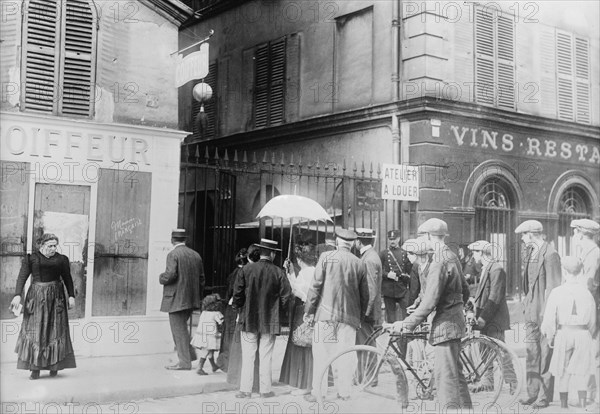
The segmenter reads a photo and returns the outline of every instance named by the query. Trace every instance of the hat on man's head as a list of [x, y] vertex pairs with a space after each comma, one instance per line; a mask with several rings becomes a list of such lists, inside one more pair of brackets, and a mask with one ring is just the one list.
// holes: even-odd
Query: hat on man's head
[[488, 241], [484, 240], [478, 240], [468, 245], [468, 249], [472, 251], [483, 251], [487, 248], [488, 248], [490, 244]]
[[391, 230], [387, 232], [387, 238], [390, 239], [395, 239], [401, 237], [401, 231], [399, 230]]
[[357, 235], [357, 238], [362, 239], [373, 239], [375, 236], [375, 232], [373, 229], [363, 228], [356, 228], [355, 231]]
[[184, 240], [187, 238], [187, 233], [185, 229], [176, 229], [172, 230], [171, 238], [173, 239]]
[[543, 232], [543, 226], [539, 221], [535, 220], [527, 220], [522, 223], [515, 229], [515, 233], [517, 234], [522, 233], [526, 233], [530, 232], [535, 233], [539, 233]]
[[561, 259], [561, 266], [569, 273], [573, 275], [578, 275], [581, 270], [583, 265], [581, 261], [578, 257], [572, 256], [566, 256]]
[[423, 223], [418, 227], [417, 234], [428, 234], [440, 236], [448, 236], [448, 227], [446, 222], [440, 219], [436, 218], [430, 218]]
[[573, 228], [577, 228], [582, 231], [586, 233], [595, 234], [600, 231], [600, 224], [592, 220], [588, 219], [576, 219], [572, 220], [570, 226]]
[[266, 249], [276, 251], [280, 251], [282, 250], [278, 248], [278, 244], [276, 241], [264, 238], [261, 238], [261, 239], [260, 243], [255, 243], [254, 246], [256, 246], [262, 249]]
[[356, 232], [353, 231], [348, 229], [340, 228], [336, 228], [336, 237], [348, 241], [352, 241], [356, 240], [358, 236], [357, 236]]
[[428, 253], [433, 253], [434, 250], [430, 241], [426, 239], [422, 238], [418, 238], [414, 239], [409, 239], [404, 242], [401, 248], [405, 251], [410, 254], [419, 255], [424, 255]]

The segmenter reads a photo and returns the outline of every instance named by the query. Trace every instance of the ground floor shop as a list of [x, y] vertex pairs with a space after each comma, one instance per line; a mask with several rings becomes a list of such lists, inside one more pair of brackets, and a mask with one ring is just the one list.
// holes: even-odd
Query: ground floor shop
[[[185, 134], [179, 131], [115, 124], [105, 124], [18, 113], [2, 113], [1, 139], [2, 243], [0, 255], [2, 274], [1, 294], [2, 303], [9, 303], [13, 295], [21, 262], [26, 253], [36, 249], [36, 239], [44, 233], [55, 233], [59, 239], [59, 252], [69, 257], [76, 294], [76, 307], [69, 311], [74, 346], [78, 355], [136, 354], [151, 351], [167, 351], [173, 348], [166, 315], [159, 312], [162, 290], [157, 278], [164, 269], [166, 256], [171, 247], [170, 240], [171, 229], [177, 225], [177, 185], [179, 174], [180, 143]], [[2, 308], [3, 357], [14, 358], [11, 354], [21, 321]]]

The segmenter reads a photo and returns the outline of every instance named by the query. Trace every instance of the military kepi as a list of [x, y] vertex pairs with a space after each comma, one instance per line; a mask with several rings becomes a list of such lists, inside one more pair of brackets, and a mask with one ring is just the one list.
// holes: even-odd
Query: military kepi
[[185, 229], [174, 229], [173, 231], [172, 229], [171, 237], [174, 239], [180, 239], [178, 240], [186, 239], [187, 237], [187, 233]]
[[341, 239], [348, 241], [352, 241], [356, 240], [358, 236], [357, 235], [354, 231], [342, 228], [336, 228], [336, 236]]
[[530, 232], [535, 233], [539, 233], [543, 232], [543, 226], [539, 221], [535, 220], [527, 220], [522, 223], [515, 229], [515, 233], [517, 234], [522, 233], [528, 233]]
[[399, 230], [389, 230], [387, 234], [388, 239], [395, 239], [401, 237], [401, 231]]

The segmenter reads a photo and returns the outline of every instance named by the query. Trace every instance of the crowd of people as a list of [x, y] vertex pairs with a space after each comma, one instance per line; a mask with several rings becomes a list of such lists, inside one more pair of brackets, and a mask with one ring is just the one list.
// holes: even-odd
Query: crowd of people
[[[430, 323], [429, 350], [434, 360], [433, 374], [438, 402], [442, 407], [471, 408], [471, 393], [493, 388], [492, 381], [469, 388], [464, 377], [459, 356], [461, 338], [465, 335], [466, 323], [472, 323], [486, 335], [504, 341], [505, 331], [511, 328], [506, 296], [507, 276], [498, 247], [482, 239], [460, 248], [458, 256], [444, 243], [449, 231], [446, 222], [433, 217], [419, 226], [416, 238], [400, 242], [401, 234], [398, 230], [388, 231], [388, 248], [378, 253], [374, 246], [376, 235], [372, 229], [335, 229], [335, 240], [316, 246], [309, 237], [300, 237], [282, 268], [273, 262], [280, 251], [277, 241], [265, 239], [237, 253], [224, 298], [215, 293], [203, 299], [204, 274], [201, 256], [185, 245], [186, 230], [174, 230], [165, 269], [158, 279], [164, 287], [161, 311], [167, 312], [179, 362], [165, 367], [171, 370], [189, 370], [199, 355], [197, 374], [208, 375], [203, 366], [207, 360], [213, 372], [227, 371], [227, 381], [239, 387], [236, 398], [248, 398], [256, 391], [264, 398], [272, 397], [272, 357], [276, 337], [289, 325], [289, 338], [282, 363], [279, 381], [297, 388], [293, 393], [315, 402], [318, 386], [327, 387], [316, 377], [329, 358], [355, 344], [362, 344], [381, 324], [388, 323], [392, 330], [410, 332], [426, 321]], [[544, 409], [552, 402], [556, 377], [562, 406], [567, 408], [569, 387], [575, 388], [581, 408], [598, 398], [598, 310], [600, 251], [594, 239], [600, 231], [600, 224], [588, 219], [573, 220], [573, 254], [562, 258], [546, 240], [541, 222], [528, 219], [516, 228], [524, 247], [522, 299], [525, 325], [527, 396], [520, 403]], [[19, 369], [31, 370], [31, 379], [39, 378], [40, 370], [49, 370], [52, 377], [62, 369], [75, 367], [66, 309], [74, 306], [75, 296], [67, 257], [57, 253], [58, 237], [47, 233], [40, 239], [39, 250], [24, 259], [11, 307], [16, 313], [22, 306], [24, 318], [16, 349]], [[357, 365], [350, 355], [336, 364], [338, 399], [345, 400], [351, 397], [352, 378]], [[194, 309], [203, 309], [195, 334], [191, 337], [187, 325]], [[300, 345], [294, 336], [309, 326], [312, 330], [312, 343]], [[31, 274], [32, 282], [23, 307], [20, 299], [25, 283]], [[505, 381], [515, 378], [510, 364], [505, 364]], [[407, 405], [408, 395], [402, 395], [400, 401]]]

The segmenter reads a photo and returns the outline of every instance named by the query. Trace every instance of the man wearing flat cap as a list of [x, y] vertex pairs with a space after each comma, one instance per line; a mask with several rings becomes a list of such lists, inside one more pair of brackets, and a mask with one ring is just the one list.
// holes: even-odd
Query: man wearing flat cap
[[400, 230], [392, 230], [387, 233], [389, 246], [388, 248], [380, 252], [380, 259], [382, 263], [382, 281], [381, 292], [385, 306], [386, 319], [390, 324], [396, 321], [403, 320], [406, 316], [406, 309], [409, 304], [409, 285], [412, 266], [405, 253], [400, 246], [401, 233]]
[[239, 323], [241, 331], [242, 365], [240, 385], [240, 390], [235, 398], [250, 398], [253, 388], [255, 359], [257, 350], [259, 354], [259, 388], [262, 398], [269, 398], [274, 396], [272, 389], [272, 355], [275, 343], [276, 335], [281, 334], [282, 311], [287, 305], [291, 297], [291, 287], [284, 271], [273, 263], [276, 253], [281, 251], [276, 241], [262, 238], [260, 244], [255, 244], [260, 250], [260, 260], [255, 263], [250, 263], [242, 267], [234, 286], [233, 301], [233, 308], [239, 311]]
[[[326, 364], [329, 358], [355, 344], [357, 330], [366, 314], [369, 303], [369, 289], [365, 264], [349, 251], [357, 238], [356, 232], [338, 227], [336, 233], [337, 250], [324, 252], [320, 255], [306, 300], [304, 322], [314, 323], [313, 362], [313, 389], [311, 395], [304, 396], [309, 401], [316, 402], [317, 390], [321, 385], [321, 392], [326, 393], [327, 382], [320, 384], [319, 372]], [[350, 397], [353, 375], [357, 361], [350, 356], [348, 361], [341, 360], [343, 364], [333, 368], [338, 370], [338, 395], [342, 400]]]
[[173, 247], [167, 256], [165, 272], [160, 274], [159, 281], [163, 286], [163, 297], [160, 310], [169, 313], [169, 320], [178, 358], [178, 364], [166, 366], [169, 370], [191, 370], [191, 361], [196, 360], [195, 351], [190, 343], [191, 339], [189, 333], [187, 323], [194, 309], [200, 308], [205, 280], [202, 260], [199, 254], [185, 245], [187, 237], [185, 229], [177, 229], [172, 231], [171, 240]]
[[[600, 347], [598, 344], [598, 326], [600, 322], [600, 249], [594, 240], [600, 231], [600, 225], [595, 221], [588, 219], [577, 219], [570, 222], [573, 229], [574, 255], [582, 262], [582, 268], [577, 280], [582, 285], [588, 288], [594, 298], [596, 307], [596, 326], [593, 333], [594, 339], [594, 348], [596, 351], [596, 363], [597, 365], [600, 357]], [[587, 394], [590, 399], [595, 399], [597, 403], [600, 398], [600, 380], [597, 369], [594, 374], [591, 375]]]
[[447, 224], [439, 219], [433, 218], [424, 222], [418, 229], [418, 233], [422, 234], [421, 238], [427, 239], [434, 251], [424, 275], [426, 286], [421, 302], [414, 312], [403, 321], [394, 323], [394, 330], [399, 331], [403, 330], [411, 332], [420, 324], [435, 310], [435, 315], [432, 320], [429, 341], [433, 346], [435, 359], [434, 366], [434, 380], [437, 387], [437, 399], [440, 406], [446, 409], [453, 408], [472, 408], [472, 403], [459, 356], [461, 339], [465, 334], [466, 327], [463, 313], [464, 305], [469, 297], [468, 285], [462, 274], [458, 257], [446, 245], [444, 240], [447, 235]]
[[382, 299], [381, 295], [382, 275], [382, 264], [378, 253], [374, 250], [373, 245], [375, 238], [375, 233], [372, 229], [358, 228], [354, 231], [358, 234], [355, 244], [356, 249], [359, 251], [360, 257], [365, 266], [367, 274], [369, 291], [369, 302], [367, 311], [365, 317], [357, 334], [357, 344], [364, 344], [376, 327], [381, 326], [382, 320]]
[[560, 257], [553, 247], [544, 240], [542, 224], [536, 220], [526, 220], [515, 229], [515, 234], [521, 234], [521, 239], [525, 247], [523, 278], [523, 295], [524, 318], [526, 333], [526, 369], [527, 389], [528, 397], [519, 401], [525, 405], [532, 405], [537, 408], [546, 408], [553, 399], [554, 380], [549, 370], [549, 366], [552, 355], [552, 350], [547, 339], [539, 333], [547, 298], [552, 289], [560, 285], [562, 280]]

